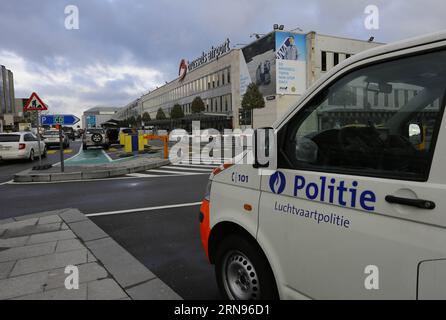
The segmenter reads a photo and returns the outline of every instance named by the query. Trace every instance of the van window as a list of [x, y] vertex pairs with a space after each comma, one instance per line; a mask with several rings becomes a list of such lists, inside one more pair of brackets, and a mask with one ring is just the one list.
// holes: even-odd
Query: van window
[[336, 81], [322, 92], [297, 114], [279, 133], [280, 152], [279, 157], [279, 165], [286, 168], [393, 178], [397, 179], [427, 181], [434, 148], [443, 112], [446, 81], [446, 51], [440, 51], [386, 62], [365, 67], [355, 71]]

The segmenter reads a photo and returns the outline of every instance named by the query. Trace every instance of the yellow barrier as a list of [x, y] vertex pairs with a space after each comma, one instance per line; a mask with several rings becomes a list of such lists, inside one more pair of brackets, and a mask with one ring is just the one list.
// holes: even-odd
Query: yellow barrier
[[125, 143], [125, 138], [126, 134], [122, 132], [120, 133], [119, 134], [119, 141], [120, 145], [124, 145]]
[[124, 137], [124, 151], [127, 153], [131, 153], [135, 151], [140, 151], [140, 152], [144, 151], [145, 144], [145, 140], [143, 135], [138, 135], [138, 150], [133, 150], [133, 136], [131, 135], [127, 135], [127, 133]]

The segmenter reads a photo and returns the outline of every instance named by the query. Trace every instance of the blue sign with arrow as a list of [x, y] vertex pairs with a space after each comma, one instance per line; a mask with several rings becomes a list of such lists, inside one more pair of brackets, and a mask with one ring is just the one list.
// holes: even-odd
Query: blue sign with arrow
[[79, 122], [81, 120], [80, 119], [73, 115], [42, 115], [41, 118], [41, 125], [73, 125]]

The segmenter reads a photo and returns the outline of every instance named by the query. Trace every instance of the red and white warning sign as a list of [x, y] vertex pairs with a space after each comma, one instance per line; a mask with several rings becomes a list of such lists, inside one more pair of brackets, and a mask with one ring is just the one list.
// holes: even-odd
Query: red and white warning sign
[[35, 92], [33, 92], [26, 105], [24, 108], [24, 111], [41, 111], [48, 110], [46, 106], [43, 102]]

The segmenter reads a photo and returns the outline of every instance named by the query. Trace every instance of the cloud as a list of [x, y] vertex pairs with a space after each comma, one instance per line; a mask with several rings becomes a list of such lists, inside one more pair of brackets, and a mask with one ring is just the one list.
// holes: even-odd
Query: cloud
[[[5, 65], [14, 72], [17, 96], [27, 96], [33, 91], [37, 91], [56, 110], [80, 114], [87, 106], [102, 105], [123, 105], [139, 97], [142, 93], [176, 77], [181, 58], [192, 60], [212, 46], [220, 43], [229, 37], [233, 44], [251, 42], [250, 34], [270, 32], [274, 23], [284, 24], [288, 30], [299, 27], [307, 32], [313, 30], [319, 33], [363, 39], [368, 39], [372, 34], [379, 42], [390, 42], [446, 28], [446, 21], [442, 15], [446, 10], [446, 2], [442, 0], [376, 0], [372, 3], [368, 0], [283, 0], [279, 1], [267, 0], [198, 0], [190, 1], [159, 0], [155, 1], [131, 0], [95, 1], [86, 0], [2, 0], [0, 15], [0, 29], [2, 33], [0, 48], [0, 63]], [[364, 28], [364, 8], [370, 4], [377, 5], [380, 10], [380, 29], [371, 31]], [[64, 10], [67, 5], [75, 5], [79, 7], [80, 30], [66, 30], [64, 24], [66, 16]]]

